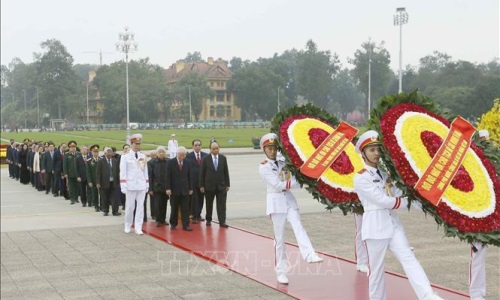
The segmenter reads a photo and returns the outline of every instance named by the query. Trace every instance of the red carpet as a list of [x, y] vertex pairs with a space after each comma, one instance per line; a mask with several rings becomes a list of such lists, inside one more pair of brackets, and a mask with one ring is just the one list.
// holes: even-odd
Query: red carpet
[[[292, 268], [288, 275], [290, 283], [286, 286], [277, 283], [274, 268], [273, 239], [268, 237], [233, 227], [227, 229], [221, 228], [215, 222], [208, 228], [204, 224], [192, 225], [194, 231], [188, 232], [179, 228], [172, 230], [168, 227], [156, 227], [154, 222], [146, 222], [143, 228], [144, 232], [152, 236], [198, 256], [298, 299], [342, 299], [363, 300], [368, 299], [368, 279], [366, 274], [355, 271], [355, 264], [349, 260], [324, 253], [319, 253], [325, 262], [318, 264], [307, 264], [302, 260], [297, 246], [289, 243], [286, 250]], [[388, 300], [417, 299], [406, 277], [396, 273], [386, 272], [386, 280], [388, 296]], [[442, 287], [434, 286], [434, 291], [445, 299], [453, 300], [457, 299], [470, 299], [465, 294]]]

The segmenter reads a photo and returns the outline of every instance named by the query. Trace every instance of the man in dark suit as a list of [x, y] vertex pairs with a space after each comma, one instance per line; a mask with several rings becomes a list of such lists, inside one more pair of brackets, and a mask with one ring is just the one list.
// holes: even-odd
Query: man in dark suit
[[204, 203], [204, 194], [200, 190], [200, 184], [199, 177], [201, 165], [201, 160], [209, 154], [202, 151], [201, 150], [202, 143], [199, 139], [195, 139], [192, 141], [193, 151], [186, 155], [186, 160], [190, 162], [192, 167], [191, 169], [193, 188], [193, 195], [191, 196], [190, 207], [190, 212], [193, 216], [192, 221], [195, 224], [204, 220], [201, 216], [202, 211]]
[[90, 193], [88, 190], [88, 186], [87, 169], [86, 164], [88, 157], [88, 147], [85, 145], [83, 145], [80, 150], [81, 150], [81, 154], [78, 158], [77, 160], [79, 175], [81, 179], [81, 181], [79, 184], [79, 191], [80, 197], [82, 204], [83, 207], [87, 207], [87, 201], [90, 207], [91, 205], [91, 200], [88, 201], [88, 195], [89, 197]]
[[192, 195], [191, 168], [191, 164], [188, 162], [184, 162], [186, 154], [186, 148], [181, 146], [177, 148], [176, 157], [178, 157], [168, 161], [167, 172], [166, 192], [171, 200], [171, 214], [170, 221], [171, 229], [175, 229], [178, 223], [178, 210], [180, 206], [183, 229], [187, 231], [192, 231], [192, 229], [189, 225], [188, 206], [189, 196]]
[[113, 216], [120, 216], [121, 214], [118, 210], [118, 200], [116, 195], [117, 191], [117, 185], [119, 185], [119, 167], [118, 162], [113, 156], [113, 152], [111, 148], [105, 146], [104, 151], [105, 157], [97, 161], [96, 172], [96, 187], [98, 188], [100, 195], [103, 214], [104, 216], [108, 216], [109, 212], [109, 207], [111, 203], [112, 208], [112, 212]]
[[55, 191], [54, 186], [55, 184], [54, 179], [55, 177], [54, 162], [56, 158], [56, 154], [54, 150], [54, 145], [53, 143], [49, 143], [48, 150], [45, 151], [43, 155], [41, 161], [41, 173], [44, 173], [46, 185], [45, 183], [46, 193], [47, 195], [51, 189], [55, 197]]
[[59, 148], [54, 151], [54, 178], [53, 191], [55, 197], [59, 196], [63, 196], [66, 200], [70, 200], [69, 196], [66, 183], [66, 179], [63, 172], [63, 164], [64, 156], [66, 153], [67, 148], [65, 143], [62, 143]]
[[149, 183], [149, 193], [151, 197], [154, 197], [156, 206], [155, 211], [156, 213], [155, 218], [157, 227], [168, 225], [168, 222], [166, 222], [166, 215], [167, 205], [169, 197], [166, 193], [167, 171], [169, 158], [166, 158], [167, 152], [164, 146], [159, 146], [157, 149], [157, 159], [153, 163], [150, 169], [148, 161]]
[[200, 192], [205, 193], [206, 203], [206, 225], [211, 226], [213, 206], [214, 197], [216, 198], [217, 214], [220, 226], [224, 228], [228, 228], [226, 221], [226, 205], [227, 193], [230, 187], [230, 180], [226, 156], [219, 154], [219, 144], [214, 140], [210, 145], [211, 154], [202, 159], [200, 173]]

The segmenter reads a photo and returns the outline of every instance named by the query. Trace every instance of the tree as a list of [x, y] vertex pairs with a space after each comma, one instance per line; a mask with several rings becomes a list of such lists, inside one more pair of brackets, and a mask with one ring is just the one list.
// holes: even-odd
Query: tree
[[192, 53], [189, 52], [186, 56], [184, 60], [186, 64], [189, 63], [191, 63], [202, 62], [203, 60], [200, 52], [196, 51]]
[[329, 102], [329, 94], [333, 77], [339, 68], [338, 65], [339, 63], [337, 55], [331, 55], [330, 51], [318, 51], [317, 46], [312, 40], [308, 40], [305, 51], [300, 52], [297, 62], [297, 93], [301, 95], [314, 104], [322, 108], [326, 108]]
[[341, 112], [344, 113], [351, 112], [356, 109], [360, 110], [364, 110], [367, 105], [364, 100], [364, 96], [358, 89], [354, 79], [352, 77], [349, 70], [346, 68], [337, 73], [332, 82], [331, 96], [332, 102], [338, 104], [340, 110], [336, 111], [330, 111], [327, 109], [331, 114]]
[[383, 41], [378, 45], [370, 40], [361, 44], [362, 48], [355, 51], [354, 58], [348, 60], [354, 67], [351, 72], [351, 74], [358, 84], [359, 88], [367, 97], [368, 95], [368, 76], [369, 62], [371, 59], [371, 88], [370, 92], [373, 105], [370, 106], [373, 107], [376, 105], [376, 100], [387, 93], [389, 89], [389, 85], [394, 75], [389, 66], [391, 61], [389, 52], [385, 49]]
[[191, 106], [191, 112], [197, 122], [202, 111], [203, 99], [212, 97], [214, 93], [207, 84], [205, 79], [203, 76], [196, 73], [191, 73], [181, 79], [175, 86], [173, 90], [174, 96], [177, 102], [183, 103], [184, 110], [183, 111], [184, 119], [191, 121], [189, 114], [189, 106]]
[[[43, 90], [42, 97], [48, 101], [44, 103], [44, 107], [49, 111], [51, 116], [56, 116], [60, 119], [70, 117], [79, 109], [78, 101], [80, 97], [83, 101], [84, 91], [83, 87], [72, 68], [73, 62], [73, 58], [68, 52], [65, 46], [59, 41], [55, 39], [51, 39], [41, 43], [41, 48], [46, 52], [35, 54], [36, 60], [37, 73], [39, 80], [39, 86], [43, 86]], [[81, 97], [75, 96], [80, 94]]]
[[[166, 102], [167, 98], [167, 90], [163, 74], [164, 69], [157, 65], [151, 64], [147, 58], [136, 61], [133, 60], [129, 62], [129, 108], [130, 122], [142, 122], [159, 121], [160, 115], [166, 115], [168, 112], [162, 110], [169, 107]], [[121, 123], [126, 121], [126, 83], [125, 70], [126, 66], [124, 62], [117, 62], [107, 66], [103, 66], [98, 70], [93, 82], [99, 90], [104, 102], [104, 118], [106, 123]]]

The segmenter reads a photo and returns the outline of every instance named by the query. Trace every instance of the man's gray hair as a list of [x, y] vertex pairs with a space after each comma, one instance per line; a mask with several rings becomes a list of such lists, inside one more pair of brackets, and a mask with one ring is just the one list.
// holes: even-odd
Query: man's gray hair
[[183, 154], [187, 153], [187, 149], [183, 146], [181, 146], [177, 148], [177, 153], [185, 153]]
[[156, 150], [159, 154], [160, 152], [165, 153], [167, 152], [165, 147], [163, 146], [159, 146], [159, 148], [158, 146]]

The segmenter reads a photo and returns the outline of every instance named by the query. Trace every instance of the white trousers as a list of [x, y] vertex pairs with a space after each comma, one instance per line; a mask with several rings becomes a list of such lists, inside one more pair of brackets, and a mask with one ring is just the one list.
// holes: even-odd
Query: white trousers
[[483, 297], [486, 297], [486, 260], [487, 246], [480, 243], [475, 242], [471, 244], [478, 250], [475, 253], [471, 248], [471, 255], [469, 269], [469, 291], [471, 299]]
[[270, 215], [273, 224], [274, 234], [275, 256], [275, 268], [277, 275], [284, 275], [288, 272], [287, 260], [285, 250], [285, 227], [287, 219], [291, 225], [302, 257], [305, 260], [309, 254], [314, 253], [315, 251], [305, 230], [301, 223], [299, 212], [297, 209], [289, 209], [287, 213], [274, 213]]
[[366, 243], [369, 259], [369, 294], [371, 300], [386, 300], [385, 273], [384, 263], [387, 249], [389, 249], [400, 262], [411, 285], [416, 294], [418, 299], [422, 299], [428, 294], [433, 293], [430, 283], [422, 267], [411, 250], [403, 229], [400, 227], [396, 227], [392, 239], [366, 239]]
[[134, 228], [136, 232], [142, 230], [143, 221], [144, 215], [144, 210], [145, 190], [137, 191], [131, 191], [127, 190], [125, 208], [126, 206], [125, 215], [125, 229], [129, 231], [134, 220], [134, 209], [136, 209], [135, 220]]
[[362, 237], [361, 231], [362, 225], [363, 215], [354, 213], [355, 223], [355, 257], [357, 265], [368, 265], [368, 255], [365, 243], [363, 242]]

